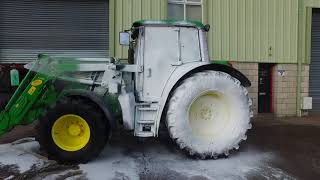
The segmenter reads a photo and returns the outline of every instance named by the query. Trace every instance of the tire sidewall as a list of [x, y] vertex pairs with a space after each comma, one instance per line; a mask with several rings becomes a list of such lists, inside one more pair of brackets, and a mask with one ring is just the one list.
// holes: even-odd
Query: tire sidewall
[[[46, 148], [48, 155], [54, 157], [51, 159], [56, 159], [66, 163], [72, 163], [85, 162], [92, 158], [88, 156], [89, 154], [98, 152], [95, 152], [100, 150], [96, 148], [101, 146], [101, 144], [106, 142], [105, 138], [108, 138], [108, 130], [105, 124], [101, 122], [97, 115], [97, 112], [87, 111], [88, 109], [86, 104], [80, 104], [80, 103], [76, 106], [73, 104], [65, 103], [67, 104], [59, 103], [54, 109], [48, 111], [47, 116], [47, 122], [42, 122], [40, 121], [42, 129], [40, 134], [45, 136], [44, 139], [48, 142], [46, 143], [47, 147]], [[90, 138], [88, 142], [84, 147], [77, 151], [66, 151], [57, 146], [53, 139], [51, 131], [54, 124], [60, 117], [67, 114], [72, 114], [77, 115], [83, 118], [88, 124], [90, 131]]]

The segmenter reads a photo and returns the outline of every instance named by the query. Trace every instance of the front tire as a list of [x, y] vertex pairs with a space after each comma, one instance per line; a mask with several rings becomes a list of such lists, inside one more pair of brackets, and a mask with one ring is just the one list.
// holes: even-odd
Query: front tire
[[251, 114], [250, 110], [251, 100], [249, 99], [247, 90], [241, 86], [239, 81], [226, 73], [214, 71], [206, 71], [197, 73], [186, 79], [175, 89], [169, 101], [166, 121], [170, 136], [180, 147], [188, 153], [203, 159], [208, 158], [216, 158], [222, 155], [228, 155], [230, 150], [237, 149], [240, 142], [246, 139], [246, 131], [251, 128], [250, 118]]
[[109, 128], [103, 112], [101, 110], [96, 104], [85, 98], [74, 96], [69, 97], [65, 97], [58, 101], [52, 109], [48, 109], [47, 113], [39, 119], [39, 124], [37, 138], [41, 148], [42, 149], [47, 152], [49, 158], [57, 161], [61, 163], [73, 164], [78, 163], [85, 163], [97, 157], [103, 149], [106, 142], [109, 136]]

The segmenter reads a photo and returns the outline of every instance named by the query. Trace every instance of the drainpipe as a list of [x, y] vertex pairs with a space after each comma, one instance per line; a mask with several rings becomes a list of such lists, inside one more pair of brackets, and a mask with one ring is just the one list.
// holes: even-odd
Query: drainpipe
[[301, 79], [302, 71], [302, 61], [301, 63], [302, 59], [300, 58], [298, 58], [298, 65], [297, 72], [298, 70], [297, 77], [297, 92], [296, 90], [297, 94], [297, 116], [300, 117], [302, 116], [301, 107], [301, 85], [302, 77]]
[[302, 77], [301, 79], [302, 71], [302, 60], [304, 59], [303, 52], [305, 46], [301, 45], [306, 42], [304, 41], [303, 43], [303, 36], [305, 36], [305, 25], [302, 24], [307, 21], [305, 20], [304, 19], [304, 18], [306, 14], [306, 9], [304, 6], [303, 1], [299, 1], [298, 12], [298, 48], [297, 61], [298, 65], [297, 70], [297, 76], [296, 103], [297, 101], [296, 108], [296, 113], [298, 117], [301, 117], [302, 116], [301, 107], [301, 85]]

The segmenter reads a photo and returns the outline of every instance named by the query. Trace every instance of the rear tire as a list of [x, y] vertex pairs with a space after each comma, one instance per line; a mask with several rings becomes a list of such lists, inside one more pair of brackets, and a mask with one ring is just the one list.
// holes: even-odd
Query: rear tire
[[175, 89], [169, 101], [166, 121], [170, 136], [177, 143], [180, 148], [184, 150], [189, 154], [203, 159], [208, 158], [216, 158], [222, 155], [229, 155], [229, 151], [233, 149], [238, 149], [240, 142], [246, 139], [246, 131], [251, 128], [250, 118], [251, 114], [250, 108], [251, 104], [251, 100], [249, 99], [247, 90], [241, 86], [239, 81], [226, 73], [214, 71], [206, 71], [197, 73], [186, 79]]
[[78, 163], [85, 163], [97, 157], [103, 149], [106, 142], [107, 142], [109, 135], [109, 127], [105, 118], [104, 114], [96, 104], [85, 98], [74, 96], [69, 97], [65, 97], [58, 101], [55, 106], [47, 110], [47, 113], [39, 119], [38, 133], [36, 138], [40, 145], [40, 148], [48, 153], [48, 158], [55, 160], [61, 163], [73, 164]]

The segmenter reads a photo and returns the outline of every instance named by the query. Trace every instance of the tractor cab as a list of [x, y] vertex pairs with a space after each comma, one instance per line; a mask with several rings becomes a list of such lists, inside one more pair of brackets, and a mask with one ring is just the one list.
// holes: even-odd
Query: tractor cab
[[[206, 37], [206, 33], [209, 29], [209, 25], [203, 25], [202, 23], [194, 21], [174, 21], [166, 20], [160, 21], [142, 20], [134, 22], [131, 29], [120, 33], [120, 44], [125, 45], [129, 45], [128, 54], [128, 60], [129, 64], [135, 64], [143, 67], [145, 73], [136, 74], [136, 83], [135, 88], [138, 93], [138, 99], [141, 101], [158, 101], [161, 96], [162, 88], [153, 88], [159, 86], [164, 87], [171, 74], [178, 67], [188, 63], [203, 62], [209, 62]], [[130, 36], [132, 40], [128, 40]]]
[[[128, 62], [133, 65], [134, 61], [134, 53], [137, 47], [136, 45], [139, 45], [142, 41], [149, 45], [151, 43], [155, 45], [151, 47], [154, 49], [157, 48], [158, 52], [167, 52], [171, 54], [171, 58], [173, 57], [177, 64], [188, 62], [197, 61], [204, 57], [207, 59], [207, 54], [203, 54], [207, 51], [207, 46], [205, 36], [205, 32], [209, 31], [210, 27], [209, 25], [204, 25], [200, 22], [194, 21], [186, 21], [164, 20], [159, 21], [153, 20], [141, 20], [133, 23], [132, 28], [123, 32], [120, 32], [120, 45], [129, 45], [128, 56]], [[159, 49], [157, 45], [161, 47]], [[203, 52], [200, 51], [203, 49]], [[162, 46], [165, 44], [166, 46]]]

